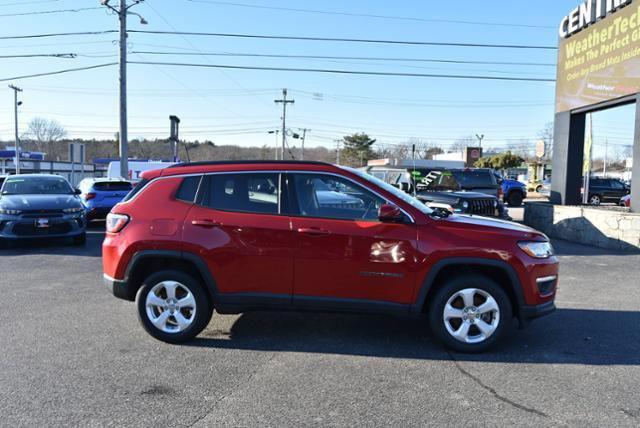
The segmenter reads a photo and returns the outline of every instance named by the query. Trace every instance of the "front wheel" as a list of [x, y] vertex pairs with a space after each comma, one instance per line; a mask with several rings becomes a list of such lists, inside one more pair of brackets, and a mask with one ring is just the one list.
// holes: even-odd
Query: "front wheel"
[[472, 353], [483, 352], [498, 342], [512, 321], [512, 309], [510, 301], [503, 289], [493, 281], [480, 275], [468, 275], [453, 279], [443, 284], [442, 288], [436, 293], [429, 308], [429, 320], [433, 334], [447, 347], [459, 352]]
[[589, 199], [589, 204], [594, 206], [598, 206], [601, 205], [601, 197], [598, 195], [591, 195]]
[[524, 196], [518, 191], [514, 191], [509, 194], [507, 198], [507, 203], [512, 207], [519, 207], [523, 204]]
[[168, 343], [180, 343], [188, 341], [197, 336], [208, 324], [212, 315], [213, 307], [202, 285], [190, 275], [179, 271], [168, 270], [155, 273], [146, 278], [143, 285], [139, 290], [136, 296], [136, 303], [139, 319], [144, 329], [155, 338]]

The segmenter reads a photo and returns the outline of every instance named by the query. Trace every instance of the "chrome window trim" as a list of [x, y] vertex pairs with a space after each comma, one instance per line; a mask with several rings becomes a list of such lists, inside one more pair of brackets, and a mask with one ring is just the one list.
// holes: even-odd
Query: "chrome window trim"
[[[227, 174], [315, 174], [328, 175], [344, 179], [358, 186], [363, 187], [383, 200], [387, 203], [397, 206], [410, 220], [412, 224], [416, 223], [415, 218], [403, 208], [394, 203], [382, 195], [377, 191], [354, 180], [348, 176], [326, 171], [283, 170], [254, 170], [248, 171], [245, 170], [241, 171], [221, 171], [170, 175], [157, 177], [151, 180], [132, 198], [126, 202], [122, 202], [123, 205], [127, 205], [136, 200], [138, 196], [144, 192], [152, 183], [165, 179], [176, 178], [181, 178], [197, 176], [205, 176]], [[280, 194], [282, 199], [282, 189], [280, 189]]]

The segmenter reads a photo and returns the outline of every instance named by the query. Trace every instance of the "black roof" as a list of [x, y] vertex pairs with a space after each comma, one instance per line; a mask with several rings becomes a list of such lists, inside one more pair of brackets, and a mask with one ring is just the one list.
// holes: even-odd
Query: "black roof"
[[196, 166], [206, 166], [229, 165], [255, 164], [268, 165], [279, 165], [283, 164], [296, 165], [316, 165], [331, 166], [333, 165], [325, 162], [311, 161], [286, 161], [264, 160], [239, 160], [235, 161], [214, 161], [192, 162], [180, 163], [169, 166], [168, 168], [172, 168]]

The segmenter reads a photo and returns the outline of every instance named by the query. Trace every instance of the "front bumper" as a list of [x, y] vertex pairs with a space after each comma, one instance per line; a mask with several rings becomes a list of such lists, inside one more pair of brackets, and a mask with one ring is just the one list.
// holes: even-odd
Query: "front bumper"
[[113, 207], [86, 207], [86, 217], [88, 221], [101, 220], [105, 219], [110, 212]]
[[45, 216], [40, 217], [34, 216], [0, 216], [0, 238], [13, 240], [51, 238], [57, 238], [74, 237], [80, 235], [86, 231], [86, 226], [87, 222], [84, 213], [51, 217]]
[[522, 317], [523, 321], [527, 322], [550, 314], [556, 310], [555, 301], [551, 301], [538, 305], [530, 306], [526, 306], [522, 307]]

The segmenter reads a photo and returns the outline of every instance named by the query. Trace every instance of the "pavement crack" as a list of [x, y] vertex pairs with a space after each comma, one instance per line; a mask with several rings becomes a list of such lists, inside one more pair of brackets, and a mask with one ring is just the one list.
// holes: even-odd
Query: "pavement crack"
[[482, 388], [491, 394], [496, 399], [517, 409], [545, 418], [549, 418], [549, 415], [534, 408], [527, 407], [499, 394], [495, 389], [487, 385], [480, 379], [463, 368], [459, 361], [449, 352], [447, 352], [459, 372], [466, 377], [470, 379]]

